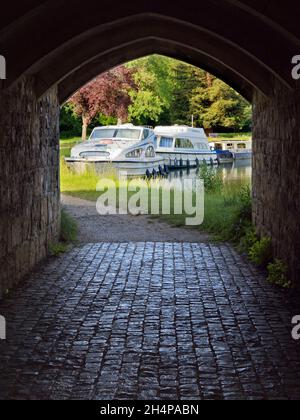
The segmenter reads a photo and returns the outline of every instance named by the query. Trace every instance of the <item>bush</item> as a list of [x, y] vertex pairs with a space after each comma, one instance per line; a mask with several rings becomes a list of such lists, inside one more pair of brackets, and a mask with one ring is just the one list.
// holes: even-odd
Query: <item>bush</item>
[[291, 287], [291, 283], [288, 279], [287, 275], [288, 271], [288, 266], [282, 261], [278, 259], [276, 259], [274, 263], [270, 263], [268, 266], [268, 280], [270, 283], [286, 289]]
[[76, 243], [78, 234], [78, 228], [76, 223], [70, 215], [63, 210], [61, 212], [61, 222], [60, 239], [58, 243], [54, 243], [50, 244], [49, 249], [51, 255], [57, 256], [66, 252], [69, 248], [71, 243]]
[[241, 239], [240, 242], [239, 246], [242, 252], [246, 252], [248, 253], [251, 248], [257, 243], [259, 239], [257, 235], [253, 226], [252, 225], [247, 228], [245, 228], [244, 233], [244, 234]]
[[55, 244], [51, 244], [49, 248], [50, 254], [53, 256], [58, 256], [66, 252], [68, 252], [67, 251], [69, 247], [70, 246], [65, 243], [57, 243]]
[[61, 215], [61, 227], [60, 238], [61, 242], [68, 243], [76, 242], [77, 241], [78, 233], [78, 227], [75, 221], [74, 220], [66, 211], [62, 210]]
[[[252, 224], [252, 203], [251, 190], [249, 186], [245, 186], [241, 188], [236, 197], [236, 204], [233, 216], [232, 224], [230, 230], [231, 240], [235, 243], [240, 245], [244, 238], [248, 243], [250, 239], [250, 234], [253, 238], [253, 233], [255, 234]], [[248, 252], [250, 245], [244, 249]], [[255, 239], [258, 240], [257, 236]], [[251, 242], [251, 247], [253, 244]]]
[[204, 183], [205, 191], [211, 193], [221, 192], [223, 188], [223, 181], [221, 175], [215, 169], [215, 168], [208, 167], [207, 165], [202, 165], [200, 169], [200, 178], [203, 179]]
[[252, 247], [250, 248], [249, 253], [250, 260], [257, 265], [261, 267], [267, 267], [267, 265], [271, 262], [273, 258], [272, 247], [271, 239], [267, 237], [263, 237], [262, 239], [254, 243]]

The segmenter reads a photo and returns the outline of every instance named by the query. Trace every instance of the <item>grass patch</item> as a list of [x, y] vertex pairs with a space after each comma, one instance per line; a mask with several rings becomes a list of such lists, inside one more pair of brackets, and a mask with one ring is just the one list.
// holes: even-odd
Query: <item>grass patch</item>
[[103, 173], [97, 174], [93, 168], [91, 167], [81, 173], [79, 173], [69, 169], [63, 159], [61, 159], [60, 173], [61, 185], [61, 192], [68, 195], [91, 201], [97, 201], [99, 194], [96, 190], [97, 185], [101, 177], [116, 178], [115, 172], [110, 164], [106, 165], [103, 169]]
[[74, 219], [64, 210], [62, 210], [61, 215], [61, 227], [60, 240], [64, 243], [73, 243], [77, 241], [78, 235], [78, 227]]
[[269, 264], [267, 268], [268, 272], [268, 281], [272, 284], [274, 284], [282, 288], [287, 289], [291, 288], [291, 283], [288, 279], [288, 266], [282, 261], [278, 259], [277, 258], [274, 262]]
[[251, 140], [252, 136], [252, 133], [250, 132], [246, 132], [248, 133], [218, 133], [218, 136], [215, 138], [209, 138], [209, 141], [226, 140], [241, 140], [246, 141]]
[[60, 146], [68, 146], [76, 144], [82, 141], [81, 137], [73, 137], [69, 138], [64, 138], [60, 139]]
[[77, 242], [78, 234], [78, 228], [77, 224], [73, 218], [63, 209], [61, 212], [61, 218], [60, 237], [59, 242], [51, 244], [49, 248], [50, 254], [53, 256], [58, 256], [66, 252], [70, 249], [71, 245]]
[[61, 139], [60, 142], [60, 155], [62, 158], [69, 157], [70, 157], [71, 153], [71, 149], [78, 143], [81, 141], [81, 138], [77, 137], [72, 137], [74, 138]]

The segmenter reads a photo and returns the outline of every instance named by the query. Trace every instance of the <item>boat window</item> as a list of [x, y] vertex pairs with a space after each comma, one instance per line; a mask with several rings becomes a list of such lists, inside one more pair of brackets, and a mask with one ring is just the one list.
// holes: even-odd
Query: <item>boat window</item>
[[161, 137], [160, 142], [160, 147], [163, 148], [172, 148], [173, 146], [173, 138], [165, 137]]
[[244, 143], [239, 143], [237, 146], [238, 149], [246, 149], [246, 144]]
[[151, 146], [147, 148], [146, 153], [147, 154], [145, 154], [147, 158], [155, 157], [155, 151], [153, 146]]
[[142, 153], [143, 153], [143, 149], [136, 149], [130, 152], [125, 156], [128, 158], [137, 158], [141, 157]]
[[114, 129], [95, 129], [92, 133], [91, 137], [90, 138], [91, 140], [100, 139], [110, 139], [115, 137], [115, 134], [116, 130]]
[[147, 139], [149, 136], [149, 130], [147, 129], [145, 129], [143, 135], [143, 140]]
[[141, 130], [131, 129], [118, 129], [115, 134], [115, 138], [127, 139], [130, 140], [140, 140]]
[[221, 143], [216, 143], [215, 146], [215, 150], [223, 150], [223, 147]]
[[204, 143], [201, 144], [201, 149], [208, 150], [208, 145]]
[[188, 149], [194, 149], [194, 145], [193, 144], [189, 139], [185, 139], [177, 138], [175, 142], [175, 148]]

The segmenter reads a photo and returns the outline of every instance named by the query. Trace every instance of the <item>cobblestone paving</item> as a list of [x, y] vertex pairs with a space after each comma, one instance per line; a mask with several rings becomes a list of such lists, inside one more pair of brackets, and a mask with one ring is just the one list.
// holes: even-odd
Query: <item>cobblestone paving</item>
[[291, 317], [300, 312], [280, 291], [267, 284], [265, 279], [227, 245], [152, 243], [103, 244], [85, 245], [75, 249], [65, 256], [51, 260], [32, 274], [25, 284], [0, 304], [0, 314], [7, 317], [8, 341], [0, 341], [0, 399], [219, 399], [300, 398], [300, 343], [291, 339]]

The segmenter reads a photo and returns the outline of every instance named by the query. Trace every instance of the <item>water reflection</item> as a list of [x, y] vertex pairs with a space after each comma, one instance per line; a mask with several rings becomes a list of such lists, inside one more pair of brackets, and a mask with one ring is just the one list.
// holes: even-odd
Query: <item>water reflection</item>
[[[233, 163], [222, 164], [214, 169], [219, 172], [225, 182], [230, 182], [251, 181], [252, 173], [252, 163], [251, 159], [249, 160], [242, 160], [236, 161]], [[176, 179], [183, 177], [195, 178], [199, 176], [200, 169], [188, 169], [184, 170], [179, 170], [170, 172], [169, 177], [170, 181]]]

